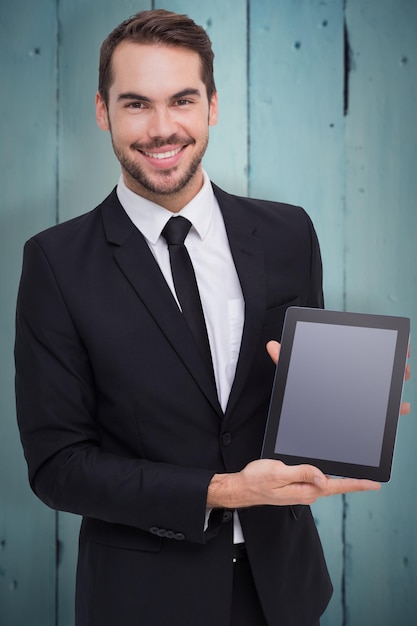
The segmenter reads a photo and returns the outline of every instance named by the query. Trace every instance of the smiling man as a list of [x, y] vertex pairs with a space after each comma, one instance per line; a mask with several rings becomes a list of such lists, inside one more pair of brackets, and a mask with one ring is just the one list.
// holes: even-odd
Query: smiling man
[[37, 235], [26, 244], [17, 311], [16, 350], [16, 389], [19, 426], [33, 490], [49, 507], [82, 515], [77, 576], [76, 626], [314, 626], [331, 598], [331, 587], [317, 532], [308, 505], [321, 496], [379, 488], [370, 481], [328, 479], [312, 466], [288, 467], [278, 461], [259, 460], [285, 311], [289, 305], [316, 307], [323, 306], [320, 252], [314, 229], [306, 213], [298, 207], [232, 196], [213, 184], [201, 167], [211, 126], [217, 122], [217, 97], [213, 75], [213, 53], [206, 32], [187, 17], [159, 10], [139, 13], [116, 28], [102, 44], [96, 110], [98, 126], [109, 133], [122, 171], [117, 186], [98, 208]]

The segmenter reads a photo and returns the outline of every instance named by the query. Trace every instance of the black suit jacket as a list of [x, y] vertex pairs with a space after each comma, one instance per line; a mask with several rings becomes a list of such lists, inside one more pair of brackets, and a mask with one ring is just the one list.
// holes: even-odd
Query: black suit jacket
[[[17, 311], [16, 376], [18, 419], [32, 488], [43, 501], [53, 508], [82, 515], [76, 601], [77, 626], [229, 626], [232, 574], [232, 514], [220, 509], [211, 513], [209, 528], [204, 531], [207, 486], [215, 472], [236, 472], [260, 454], [275, 366], [264, 349], [267, 340], [280, 337], [284, 314], [289, 305], [322, 307], [321, 265], [319, 248], [312, 224], [302, 208], [232, 196], [215, 187], [245, 301], [245, 324], [236, 375], [225, 415], [220, 408], [214, 388], [171, 293], [146, 242], [121, 207], [115, 191], [93, 211], [35, 236], [26, 244]], [[262, 507], [239, 511], [255, 581], [268, 623], [284, 626], [308, 626], [318, 620], [332, 592], [319, 540], [309, 507]]]

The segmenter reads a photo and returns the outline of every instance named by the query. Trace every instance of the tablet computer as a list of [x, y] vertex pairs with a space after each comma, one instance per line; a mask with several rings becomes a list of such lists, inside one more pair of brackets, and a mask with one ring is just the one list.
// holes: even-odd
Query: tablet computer
[[294, 307], [290, 307], [287, 311], [284, 323], [280, 355], [276, 371], [262, 453], [262, 457], [278, 459], [290, 465], [305, 463], [314, 465], [329, 475], [370, 479], [385, 482], [390, 478], [393, 454], [409, 344], [410, 322], [409, 318]]

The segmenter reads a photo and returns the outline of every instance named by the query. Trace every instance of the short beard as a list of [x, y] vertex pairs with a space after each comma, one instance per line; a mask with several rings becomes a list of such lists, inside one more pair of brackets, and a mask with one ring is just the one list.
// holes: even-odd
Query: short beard
[[[163, 179], [161, 182], [155, 181], [148, 177], [145, 172], [138, 163], [133, 160], [130, 156], [118, 149], [112, 138], [114, 152], [122, 167], [130, 176], [136, 182], [149, 194], [157, 196], [165, 196], [178, 194], [189, 184], [196, 174], [206, 151], [208, 143], [208, 134], [203, 144], [200, 149], [195, 155], [184, 174], [178, 180], [175, 176], [176, 167], [166, 170], [159, 171], [159, 177]], [[179, 140], [175, 137], [172, 137], [164, 141], [157, 141], [152, 145], [146, 146], [139, 144], [134, 144], [130, 147], [135, 150], [150, 152], [154, 149], [172, 145], [186, 145], [192, 143], [188, 140]]]

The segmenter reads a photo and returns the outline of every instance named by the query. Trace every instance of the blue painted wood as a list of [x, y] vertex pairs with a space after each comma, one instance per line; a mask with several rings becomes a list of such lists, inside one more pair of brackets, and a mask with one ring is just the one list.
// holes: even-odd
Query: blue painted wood
[[325, 291], [328, 308], [340, 308], [343, 304], [343, 145], [344, 131], [343, 106], [343, 0], [328, 3], [317, 0], [309, 2], [296, 2], [259, 0], [251, 2], [250, 21], [250, 192], [252, 196], [271, 198], [304, 206], [312, 217], [320, 239], [325, 269]]
[[[343, 2], [288, 2], [284, 0], [258, 0], [250, 3], [250, 192], [252, 196], [270, 198], [304, 206], [314, 221], [321, 243], [324, 267], [326, 303], [329, 308], [343, 308], [344, 245], [343, 158], [344, 125], [343, 110]], [[342, 582], [343, 578], [343, 504], [340, 497], [315, 504], [313, 511], [322, 540], [335, 589], [334, 595], [322, 624], [334, 626], [343, 622]]]
[[16, 0], [12, 3], [2, 3], [0, 18], [0, 74], [2, 78], [2, 96], [0, 100], [1, 141], [0, 146], [0, 279], [1, 291], [0, 326], [0, 447], [0, 623], [5, 626], [21, 626], [25, 624], [52, 626], [55, 613], [55, 513], [40, 503], [30, 491], [27, 480], [27, 472], [17, 431], [14, 402], [13, 359], [14, 315], [17, 287], [20, 272], [23, 242], [32, 234], [55, 222], [56, 204], [56, 25], [55, 0], [45, 0], [39, 3], [34, 13], [32, 0]]
[[[417, 279], [415, 237], [417, 230], [417, 214], [415, 208], [417, 193], [417, 131], [415, 122], [417, 94], [417, 3], [411, 0], [347, 0], [347, 24], [351, 49], [351, 71], [349, 85], [349, 109], [346, 124], [346, 224], [348, 245], [346, 251], [346, 299], [348, 308], [411, 317], [412, 329], [417, 320]], [[394, 623], [409, 626], [416, 624], [417, 606], [417, 507], [415, 489], [417, 424], [414, 416], [403, 416], [400, 420], [392, 479], [379, 493], [364, 497], [359, 494], [348, 498], [346, 537], [347, 542], [346, 577], [347, 625], [368, 624], [390, 626]], [[405, 388], [405, 396], [416, 403], [416, 383], [410, 381]]]

